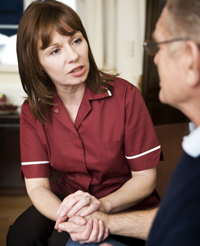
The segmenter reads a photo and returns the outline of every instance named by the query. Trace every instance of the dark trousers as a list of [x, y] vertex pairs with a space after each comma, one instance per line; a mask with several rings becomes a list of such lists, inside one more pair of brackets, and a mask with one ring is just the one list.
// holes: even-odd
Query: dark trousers
[[[44, 216], [33, 206], [31, 206], [23, 213], [18, 217], [14, 224], [10, 226], [7, 236], [7, 246], [65, 246], [70, 236], [67, 232], [63, 232], [59, 233], [55, 228], [54, 230], [55, 222], [49, 219]], [[114, 239], [127, 245], [141, 246], [145, 246], [145, 241], [139, 239], [133, 238], [114, 235], [110, 235], [110, 238]], [[66, 196], [59, 194], [56, 194], [62, 201]]]
[[[37, 211], [37, 209], [33, 206], [31, 206], [23, 213], [18, 217], [14, 224], [10, 226], [7, 236], [7, 246], [65, 246], [69, 238], [69, 234], [67, 232], [63, 232], [59, 233], [55, 228], [54, 230], [55, 222], [47, 218]], [[55, 194], [63, 201], [64, 196], [60, 194]]]

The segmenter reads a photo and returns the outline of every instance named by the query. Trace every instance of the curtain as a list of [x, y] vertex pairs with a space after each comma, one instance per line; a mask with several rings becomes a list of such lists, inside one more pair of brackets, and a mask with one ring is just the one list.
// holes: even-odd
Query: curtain
[[106, 71], [115, 71], [120, 72], [121, 76], [137, 86], [139, 78], [142, 74], [143, 54], [143, 47], [145, 23], [145, 0], [80, 0], [76, 0], [77, 4], [77, 12], [81, 18], [89, 39], [90, 45], [98, 67]]
[[143, 58], [143, 48], [145, 25], [145, 0], [117, 0], [117, 44], [116, 50], [117, 58], [116, 57], [117, 63], [116, 67], [121, 76], [137, 86], [139, 78], [142, 74]]
[[97, 64], [100, 69], [104, 68], [103, 67], [104, 59], [104, 54], [103, 56], [104, 50], [104, 46], [103, 25], [103, 1], [101, 0], [77, 0], [77, 12], [79, 15], [82, 21], [87, 33], [89, 40], [90, 45]]

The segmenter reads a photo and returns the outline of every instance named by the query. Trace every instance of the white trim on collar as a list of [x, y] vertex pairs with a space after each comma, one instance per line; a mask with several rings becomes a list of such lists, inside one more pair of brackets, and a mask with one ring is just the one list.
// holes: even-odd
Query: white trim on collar
[[106, 88], [109, 96], [112, 96], [112, 94], [110, 90], [107, 89], [109, 88]]
[[200, 126], [196, 128], [195, 129], [195, 125], [192, 123], [189, 124], [190, 134], [184, 137], [183, 139], [182, 146], [185, 152], [189, 155], [195, 158], [198, 158], [196, 157], [200, 156]]

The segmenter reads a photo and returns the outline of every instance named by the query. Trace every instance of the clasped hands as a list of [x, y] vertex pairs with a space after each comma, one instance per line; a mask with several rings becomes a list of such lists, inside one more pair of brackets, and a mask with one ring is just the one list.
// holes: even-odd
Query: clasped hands
[[103, 206], [101, 202], [93, 196], [88, 193], [80, 190], [66, 197], [61, 203], [57, 212], [59, 216], [56, 222], [55, 227], [59, 232], [63, 231], [67, 231], [70, 235], [73, 241], [78, 241], [81, 243], [99, 242], [103, 240], [108, 237], [109, 233], [108, 228], [105, 228], [103, 221], [101, 220], [101, 216], [105, 216], [105, 214], [98, 211], [103, 211]]

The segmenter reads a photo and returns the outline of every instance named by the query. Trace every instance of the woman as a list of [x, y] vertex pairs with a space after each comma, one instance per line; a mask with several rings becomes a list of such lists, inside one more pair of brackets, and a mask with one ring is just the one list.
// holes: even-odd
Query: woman
[[[159, 161], [161, 150], [155, 135], [152, 123], [140, 93], [133, 85], [119, 78], [104, 73], [98, 70], [93, 57], [85, 30], [78, 15], [69, 7], [56, 1], [49, 0], [41, 2], [37, 1], [32, 3], [22, 16], [17, 33], [17, 50], [19, 71], [23, 87], [27, 95], [27, 99], [22, 106], [20, 124], [20, 140], [22, 164], [20, 177], [24, 178], [28, 194], [34, 205], [22, 214], [10, 228], [7, 238], [7, 245], [65, 245], [69, 237], [67, 232], [58, 233], [54, 228], [55, 222], [60, 223], [77, 214], [84, 217], [98, 210], [108, 213], [112, 213], [134, 208], [139, 209], [158, 205], [158, 198], [154, 191], [156, 179], [156, 166]], [[59, 171], [62, 175], [59, 179], [50, 183], [49, 178], [53, 170]], [[97, 240], [104, 240], [108, 235], [106, 228]]]

